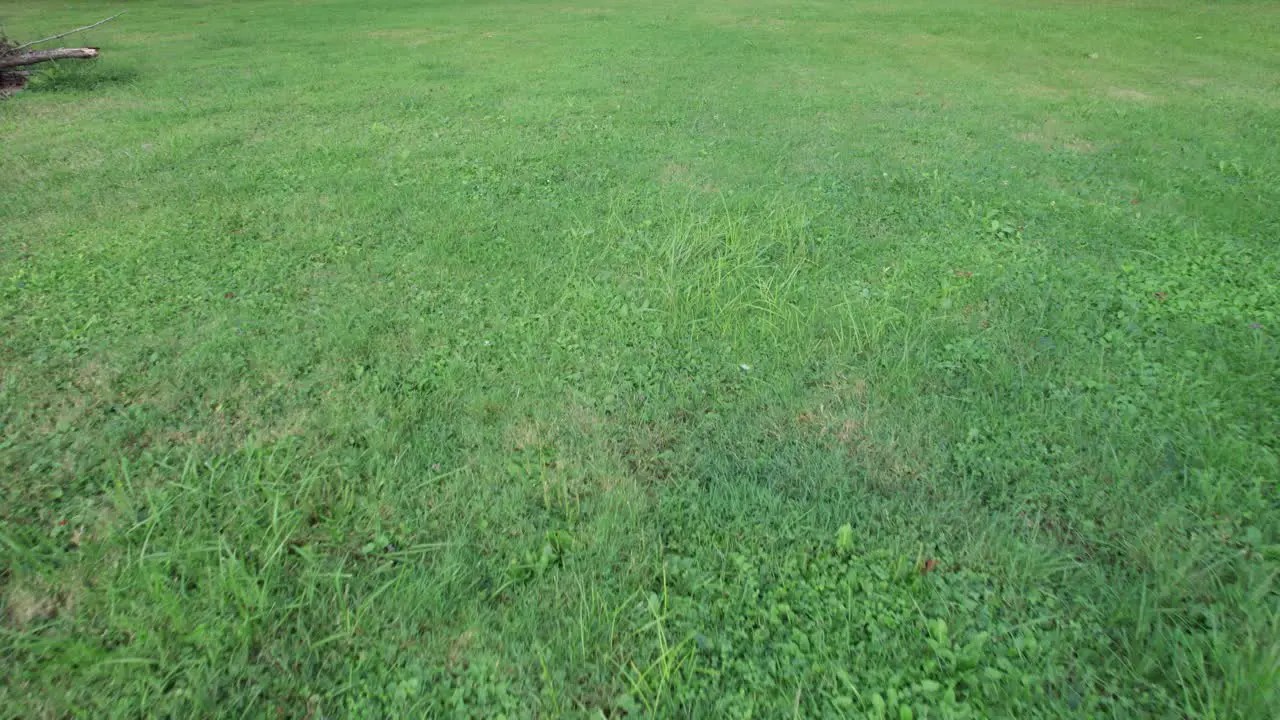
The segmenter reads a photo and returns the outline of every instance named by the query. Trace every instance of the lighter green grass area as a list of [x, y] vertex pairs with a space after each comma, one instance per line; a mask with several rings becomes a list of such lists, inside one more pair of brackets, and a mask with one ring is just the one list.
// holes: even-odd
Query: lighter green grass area
[[[15, 716], [570, 717], [1280, 717], [1280, 2], [949, 0], [665, 0], [138, 2], [81, 41], [103, 48], [98, 62], [47, 69], [0, 110], [0, 706]], [[101, 3], [0, 0], [8, 35], [29, 40], [108, 15]]]

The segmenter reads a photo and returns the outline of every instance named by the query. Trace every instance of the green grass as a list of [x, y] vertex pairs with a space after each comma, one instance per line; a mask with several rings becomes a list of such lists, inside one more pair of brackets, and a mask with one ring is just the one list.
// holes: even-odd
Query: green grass
[[[1273, 2], [844, 1], [204, 2], [142, 0], [82, 41], [103, 48], [99, 62], [49, 68], [0, 107], [0, 699], [5, 715], [308, 716], [1084, 717], [1280, 717], [1280, 4]], [[111, 14], [100, 3], [0, 0], [5, 32], [29, 40]]]

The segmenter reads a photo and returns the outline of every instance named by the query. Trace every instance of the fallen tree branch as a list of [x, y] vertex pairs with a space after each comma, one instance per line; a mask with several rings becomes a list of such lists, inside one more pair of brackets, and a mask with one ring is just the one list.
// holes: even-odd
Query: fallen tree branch
[[24, 87], [30, 74], [18, 68], [46, 62], [67, 59], [91, 59], [99, 56], [98, 48], [91, 47], [67, 48], [56, 48], [41, 50], [28, 50], [34, 46], [53, 41], [98, 27], [119, 17], [124, 11], [93, 23], [51, 36], [15, 46], [0, 32], [0, 98], [11, 95]]
[[21, 53], [8, 53], [0, 56], [0, 70], [30, 65], [48, 61], [64, 59], [90, 59], [98, 57], [98, 48], [62, 48], [47, 50], [40, 50]]
[[110, 17], [101, 20], [92, 24], [81, 27], [39, 40], [29, 42], [11, 49], [5, 54], [10, 54], [17, 53], [32, 46], [59, 39], [73, 34], [91, 29], [120, 17], [126, 12], [123, 11]]

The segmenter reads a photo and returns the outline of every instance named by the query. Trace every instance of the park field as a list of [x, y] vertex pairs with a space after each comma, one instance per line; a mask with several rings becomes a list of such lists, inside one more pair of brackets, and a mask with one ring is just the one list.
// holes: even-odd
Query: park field
[[6, 717], [421, 717], [1280, 718], [1280, 2], [1164, 0], [341, 0], [177, 1], [0, 0], [0, 27], [20, 42], [128, 12], [63, 44], [100, 46], [100, 59], [46, 67], [0, 106], [0, 711]]

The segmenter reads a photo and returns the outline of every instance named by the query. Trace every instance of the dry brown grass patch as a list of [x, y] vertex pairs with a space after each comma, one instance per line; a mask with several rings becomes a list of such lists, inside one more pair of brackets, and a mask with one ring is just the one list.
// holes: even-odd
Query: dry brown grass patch
[[448, 667], [456, 669], [464, 667], [466, 653], [468, 652], [473, 643], [476, 634], [474, 630], [468, 629], [459, 634], [451, 643], [447, 655]]
[[449, 37], [453, 34], [429, 28], [404, 28], [398, 29], [373, 31], [367, 32], [366, 36], [374, 39], [405, 44], [412, 47], [430, 43]]
[[714, 184], [697, 179], [690, 168], [682, 164], [670, 162], [663, 167], [659, 177], [659, 182], [664, 185], [676, 185], [705, 193], [714, 193], [719, 190]]
[[711, 23], [724, 27], [728, 27], [752, 29], [762, 29], [772, 31], [783, 30], [793, 25], [794, 21], [771, 17], [763, 17], [752, 15], [727, 14], [721, 13], [708, 17]]
[[1044, 122], [1040, 128], [1017, 134], [1015, 139], [1036, 144], [1047, 150], [1062, 149], [1079, 153], [1093, 153], [1097, 151], [1096, 145], [1074, 133], [1069, 125], [1051, 117]]
[[1159, 99], [1157, 96], [1135, 89], [1129, 88], [1117, 88], [1113, 87], [1108, 90], [1107, 94], [1109, 98], [1133, 102], [1145, 103], [1155, 101]]
[[888, 436], [877, 430], [877, 412], [872, 403], [868, 386], [863, 380], [836, 375], [813, 394], [806, 408], [778, 428], [778, 432], [802, 438], [828, 451], [840, 452], [865, 470], [872, 485], [891, 493], [893, 487], [922, 479], [924, 464], [910, 439]]
[[143, 32], [131, 31], [133, 32], [118, 32], [113, 35], [113, 41], [120, 42], [152, 45], [154, 44], [170, 42], [188, 42], [195, 39], [195, 34], [191, 32], [177, 33]]
[[78, 586], [54, 588], [35, 580], [22, 580], [11, 583], [7, 588], [5, 594], [5, 612], [7, 622], [14, 628], [22, 630], [40, 622], [54, 619], [62, 615], [68, 615], [74, 612], [80, 590]]

